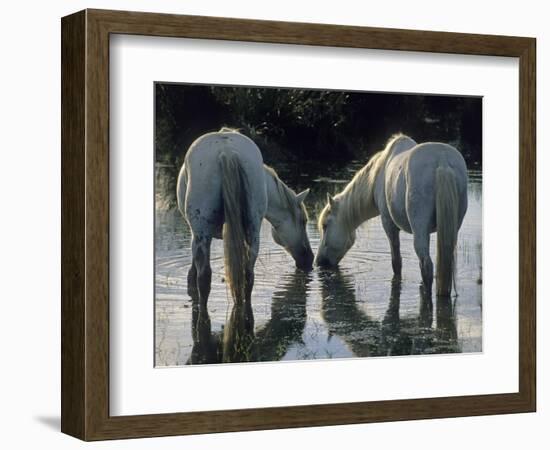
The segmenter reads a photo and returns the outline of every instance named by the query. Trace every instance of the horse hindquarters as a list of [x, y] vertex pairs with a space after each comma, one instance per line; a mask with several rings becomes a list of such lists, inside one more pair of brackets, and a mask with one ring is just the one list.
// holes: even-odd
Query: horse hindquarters
[[427, 294], [431, 295], [433, 280], [433, 265], [430, 255], [430, 235], [433, 231], [437, 232], [436, 242], [437, 256], [436, 266], [437, 288], [436, 292], [438, 296], [449, 296], [454, 279], [455, 263], [455, 250], [459, 225], [459, 210], [460, 206], [456, 175], [450, 167], [443, 165], [435, 168], [435, 175], [433, 179], [433, 189], [432, 194], [416, 201], [409, 200], [408, 208], [413, 234], [415, 252], [419, 259], [423, 284]]

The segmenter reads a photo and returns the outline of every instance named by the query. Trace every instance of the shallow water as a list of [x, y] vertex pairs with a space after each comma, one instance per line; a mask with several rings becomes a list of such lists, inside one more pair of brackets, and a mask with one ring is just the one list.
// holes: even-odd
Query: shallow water
[[[478, 352], [482, 351], [482, 199], [482, 180], [480, 171], [470, 171], [468, 210], [459, 234], [457, 252], [457, 298], [439, 299], [433, 294], [433, 305], [421, 291], [418, 261], [413, 249], [412, 235], [401, 232], [401, 248], [403, 260], [403, 279], [399, 282], [393, 281], [389, 245], [378, 217], [359, 227], [355, 244], [340, 263], [339, 271], [316, 271], [306, 274], [295, 269], [293, 259], [272, 241], [269, 223], [264, 221], [261, 232], [261, 247], [255, 271], [252, 311], [234, 309], [224, 278], [222, 240], [213, 240], [211, 254], [212, 286], [207, 313], [195, 306], [187, 292], [187, 275], [191, 262], [189, 228], [177, 210], [156, 209], [155, 366], [176, 366], [200, 363], [323, 359], [336, 358]], [[283, 167], [277, 169], [282, 179], [298, 191], [312, 185], [312, 192], [305, 202], [310, 215], [308, 233], [314, 254], [320, 242], [315, 220], [323, 205], [326, 192], [339, 192], [361, 165], [355, 162], [345, 168], [330, 170], [331, 177], [315, 178], [302, 171], [298, 176]], [[430, 247], [435, 262], [435, 233]]]

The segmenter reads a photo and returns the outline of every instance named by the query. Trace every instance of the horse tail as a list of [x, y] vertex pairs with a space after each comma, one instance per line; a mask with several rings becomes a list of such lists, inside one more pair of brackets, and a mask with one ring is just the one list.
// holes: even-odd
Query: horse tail
[[222, 176], [222, 194], [225, 222], [223, 228], [224, 256], [225, 276], [230, 287], [231, 293], [235, 301], [243, 301], [245, 297], [246, 275], [246, 269], [249, 265], [250, 255], [249, 245], [250, 241], [249, 230], [250, 221], [248, 215], [248, 189], [246, 176], [235, 152], [226, 151], [221, 153], [218, 158]]
[[454, 173], [450, 167], [446, 166], [441, 166], [436, 169], [435, 179], [436, 189], [436, 197], [435, 201], [436, 213], [437, 239], [437, 265], [436, 269], [437, 283], [437, 295], [442, 296], [449, 296], [455, 279], [455, 252], [457, 240], [458, 228], [458, 216], [459, 200], [457, 184]]

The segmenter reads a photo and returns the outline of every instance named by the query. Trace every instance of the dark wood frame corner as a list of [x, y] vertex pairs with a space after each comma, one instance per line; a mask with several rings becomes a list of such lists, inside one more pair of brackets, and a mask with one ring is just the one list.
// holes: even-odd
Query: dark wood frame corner
[[[530, 38], [295, 23], [96, 10], [87, 10], [62, 18], [62, 360], [62, 431], [85, 440], [91, 440], [299, 427], [536, 411], [536, 247], [535, 75], [536, 41]], [[128, 34], [361, 48], [518, 57], [520, 77], [520, 131], [519, 274], [519, 392], [502, 394], [283, 407], [255, 409], [132, 416], [109, 416], [109, 73], [109, 34]]]

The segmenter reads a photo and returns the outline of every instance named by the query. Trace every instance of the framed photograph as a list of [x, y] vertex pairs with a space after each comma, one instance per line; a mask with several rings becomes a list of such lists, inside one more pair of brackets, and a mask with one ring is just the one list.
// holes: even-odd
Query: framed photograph
[[87, 10], [62, 18], [62, 431], [85, 440], [96, 440], [526, 412], [536, 410], [536, 217], [535, 38], [529, 38], [96, 10]]

